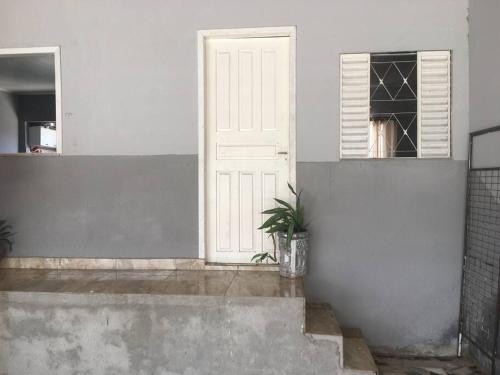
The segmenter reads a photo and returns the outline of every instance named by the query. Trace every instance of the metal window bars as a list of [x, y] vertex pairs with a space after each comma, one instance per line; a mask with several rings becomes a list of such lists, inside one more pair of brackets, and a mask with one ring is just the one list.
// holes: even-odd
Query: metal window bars
[[466, 215], [464, 237], [464, 250], [462, 276], [458, 346], [458, 355], [462, 355], [462, 345], [467, 344], [471, 355], [483, 366], [491, 369], [491, 374], [495, 374], [496, 369], [499, 329], [500, 291], [500, 167], [474, 168], [473, 163], [474, 138], [496, 132], [500, 132], [500, 125], [482, 130], [470, 133], [469, 140], [469, 152], [466, 201]]

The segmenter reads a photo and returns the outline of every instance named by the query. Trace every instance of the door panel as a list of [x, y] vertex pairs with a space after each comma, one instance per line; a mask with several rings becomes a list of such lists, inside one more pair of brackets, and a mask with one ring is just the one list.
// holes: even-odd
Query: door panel
[[225, 172], [217, 172], [217, 182], [216, 189], [217, 195], [216, 202], [217, 238], [219, 239], [217, 242], [217, 251], [231, 251], [232, 247], [232, 237], [234, 237], [231, 230], [232, 226], [231, 201], [231, 195], [232, 185], [231, 180], [232, 174]]
[[254, 191], [256, 187], [254, 183], [254, 172], [240, 172], [239, 187], [239, 236], [240, 242], [239, 247], [240, 251], [253, 251], [255, 248], [255, 241], [257, 236], [255, 234], [255, 217], [254, 213], [255, 209], [254, 200]]
[[290, 96], [290, 69], [289, 38], [285, 37], [270, 38], [218, 39], [208, 39], [205, 46], [206, 90], [206, 206], [207, 260], [214, 262], [248, 263], [254, 253], [273, 249], [272, 239], [257, 229], [265, 219], [262, 210], [274, 207], [274, 196], [289, 200], [287, 184], [290, 179], [289, 150], [290, 124], [289, 106]]
[[277, 107], [276, 98], [276, 52], [272, 50], [264, 50], [262, 53], [262, 130], [276, 130], [276, 105]]

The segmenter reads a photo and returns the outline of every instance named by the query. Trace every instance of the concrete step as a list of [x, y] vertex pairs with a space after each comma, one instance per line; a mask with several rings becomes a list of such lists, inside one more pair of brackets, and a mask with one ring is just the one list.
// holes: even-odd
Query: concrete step
[[326, 340], [336, 342], [340, 348], [339, 365], [344, 375], [373, 375], [377, 374], [377, 368], [374, 360], [360, 330], [356, 328], [341, 328], [336, 318], [332, 308], [329, 304], [306, 303], [306, 317], [305, 334], [315, 340]]
[[376, 375], [378, 371], [374, 360], [368, 346], [365, 341], [360, 330], [357, 328], [342, 328], [343, 336], [343, 347], [344, 369], [344, 374], [349, 375]]
[[339, 365], [341, 369], [344, 363], [343, 354], [343, 340], [342, 331], [338, 322], [330, 305], [325, 303], [306, 303], [306, 317], [305, 334], [315, 340], [326, 340], [335, 342], [338, 344], [339, 352]]
[[268, 375], [297, 374], [311, 375], [342, 374], [338, 357], [341, 350], [337, 342], [313, 340], [304, 335], [305, 316], [305, 304], [302, 281], [283, 278], [277, 272], [241, 271], [118, 271], [2, 270], [0, 274], [0, 374], [31, 375], [66, 375], [72, 373], [107, 374], [228, 374], [251, 375], [264, 373]]
[[318, 336], [342, 336], [342, 331], [338, 323], [331, 307], [329, 304], [311, 303], [306, 303], [306, 333]]

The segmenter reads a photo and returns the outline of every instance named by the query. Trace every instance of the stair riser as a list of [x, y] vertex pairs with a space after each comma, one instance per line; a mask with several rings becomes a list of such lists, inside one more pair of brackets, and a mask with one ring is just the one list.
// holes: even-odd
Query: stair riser
[[51, 375], [88, 372], [94, 374], [118, 373], [123, 374], [160, 373], [226, 374], [340, 374], [339, 361], [341, 347], [334, 341], [312, 339], [303, 334], [304, 316], [304, 298], [225, 297], [106, 294], [69, 294], [25, 292], [0, 292], [0, 373], [21, 375], [30, 374]]

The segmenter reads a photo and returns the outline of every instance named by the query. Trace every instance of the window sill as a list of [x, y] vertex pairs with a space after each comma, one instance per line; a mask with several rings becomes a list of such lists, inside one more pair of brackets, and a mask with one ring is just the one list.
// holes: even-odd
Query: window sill
[[0, 157], [48, 157], [61, 156], [64, 154], [60, 153], [0, 153]]

